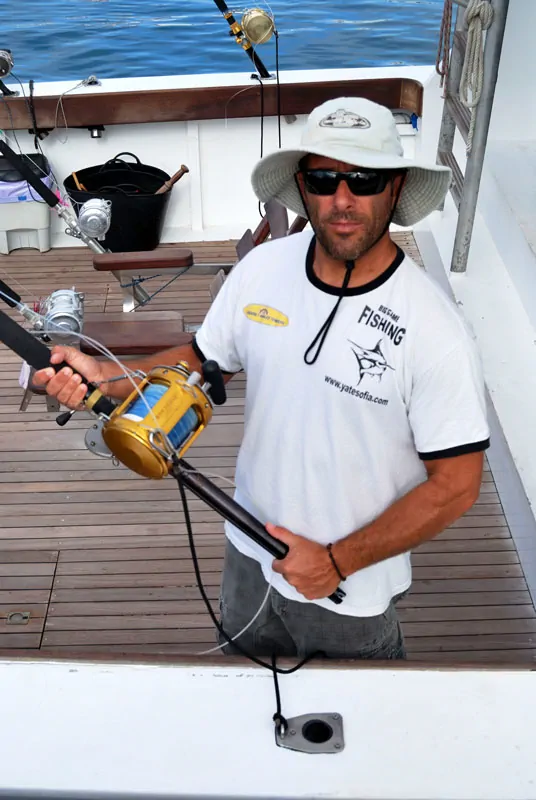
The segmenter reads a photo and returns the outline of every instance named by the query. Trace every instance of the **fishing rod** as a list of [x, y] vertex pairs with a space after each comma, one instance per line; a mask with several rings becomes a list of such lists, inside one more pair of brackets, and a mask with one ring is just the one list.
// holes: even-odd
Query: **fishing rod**
[[[283, 715], [277, 674], [295, 673], [317, 655], [326, 656], [321, 650], [307, 654], [294, 666], [283, 668], [276, 666], [276, 653], [272, 654], [271, 664], [251, 653], [236, 641], [245, 629], [231, 637], [215, 614], [204, 587], [193, 536], [192, 524], [184, 487], [186, 487], [278, 560], [285, 559], [289, 549], [287, 545], [269, 534], [262, 523], [181, 457], [210, 421], [213, 405], [222, 405], [226, 399], [225, 385], [220, 368], [215, 361], [205, 361], [201, 368], [202, 374], [191, 372], [184, 361], [177, 365], [153, 368], [125, 401], [117, 405], [101, 393], [99, 386], [86, 381], [85, 408], [100, 419], [86, 434], [86, 444], [91, 451], [102, 456], [114, 457], [135, 472], [146, 477], [164, 477], [169, 474], [176, 479], [182, 500], [186, 528], [197, 584], [210, 617], [223, 638], [251, 662], [272, 671], [277, 707], [273, 716], [275, 743], [279, 747], [305, 753], [340, 753], [344, 748], [342, 715], [338, 713], [307, 713], [288, 718]], [[0, 341], [37, 371], [50, 366], [50, 352], [47, 346], [0, 309]], [[30, 316], [16, 293], [3, 283], [6, 304], [12, 308], [17, 308], [26, 319]], [[340, 586], [327, 598], [338, 605], [346, 594]], [[70, 411], [57, 417], [58, 424], [64, 425], [74, 412]], [[53, 367], [57, 371], [68, 365], [64, 363]]]
[[[284, 559], [288, 552], [288, 546], [268, 533], [264, 525], [220, 488], [185, 461], [182, 457], [211, 421], [214, 405], [222, 405], [227, 399], [222, 373], [215, 361], [204, 361], [201, 374], [191, 370], [185, 361], [173, 366], [156, 366], [147, 373], [126, 399], [117, 405], [102, 394], [101, 389], [80, 376], [88, 388], [83, 402], [86, 409], [99, 419], [88, 430], [85, 441], [88, 449], [96, 455], [115, 459], [132, 471], [146, 478], [161, 479], [170, 475], [185, 485], [200, 499], [277, 559]], [[0, 340], [37, 371], [50, 366], [50, 349], [0, 309]], [[10, 307], [19, 309], [23, 316], [29, 317], [16, 292], [3, 283], [2, 297]], [[341, 603], [346, 592], [340, 587], [328, 598], [335, 603]], [[59, 415], [56, 422], [63, 427], [75, 412], [69, 411]], [[58, 372], [68, 364], [63, 363], [53, 368]]]
[[[27, 182], [41, 197], [67, 224], [66, 234], [81, 240], [95, 253], [102, 254], [109, 252], [99, 241], [104, 239], [110, 227], [112, 219], [112, 201], [99, 197], [92, 197], [82, 204], [78, 211], [78, 219], [61, 202], [59, 198], [31, 169], [24, 158], [18, 154], [5, 142], [0, 139], [0, 152], [22, 176]], [[180, 169], [161, 185], [154, 194], [161, 194], [170, 191], [180, 178], [190, 170], [183, 164]]]
[[[252, 42], [227, 6], [225, 0], [214, 0], [215, 4], [229, 24], [230, 29], [230, 35], [235, 35], [235, 40], [245, 51], [253, 63], [261, 78], [270, 78], [272, 77], [262, 61], [257, 54], [252, 46]], [[261, 15], [265, 12], [258, 10]]]
[[[125, 401], [117, 405], [101, 393], [99, 386], [86, 381], [87, 389], [83, 403], [85, 408], [100, 419], [86, 434], [86, 446], [97, 455], [113, 457], [135, 472], [146, 477], [163, 477], [169, 474], [176, 479], [182, 500], [186, 528], [197, 584], [210, 617], [223, 638], [251, 662], [272, 671], [277, 707], [273, 715], [275, 742], [278, 747], [305, 753], [338, 753], [345, 748], [341, 713], [308, 713], [288, 718], [283, 715], [277, 675], [296, 672], [318, 655], [326, 655], [321, 650], [309, 653], [293, 666], [286, 668], [276, 667], [276, 653], [268, 664], [235, 641], [245, 629], [231, 637], [215, 614], [204, 587], [193, 536], [192, 523], [184, 488], [185, 486], [279, 561], [285, 559], [289, 549], [287, 545], [269, 534], [262, 523], [181, 457], [210, 421], [213, 405], [222, 405], [226, 399], [225, 385], [220, 368], [215, 361], [205, 361], [201, 368], [202, 374], [191, 372], [184, 361], [177, 365], [153, 368]], [[37, 371], [51, 366], [49, 348], [0, 309], [0, 341]], [[32, 317], [15, 292], [3, 282], [2, 294], [8, 306], [18, 309], [25, 318]], [[338, 605], [346, 594], [340, 586], [327, 598]], [[57, 417], [58, 425], [64, 425], [74, 412], [70, 411]], [[56, 372], [69, 365], [63, 362], [53, 368]]]
[[24, 303], [20, 295], [0, 279], [0, 298], [10, 307], [17, 310], [31, 325], [30, 331], [33, 336], [48, 344], [74, 345], [78, 336], [82, 333], [84, 321], [84, 294], [74, 289], [59, 289], [54, 291], [47, 297], [34, 304], [34, 309]]
[[[108, 252], [97, 239], [103, 237], [109, 227], [111, 219], [111, 208], [107, 201], [100, 201], [99, 209], [93, 208], [94, 201], [89, 201], [85, 205], [88, 211], [82, 216], [87, 218], [89, 225], [81, 225], [72, 212], [62, 204], [59, 198], [32, 170], [27, 164], [24, 158], [15, 153], [7, 143], [0, 139], [0, 152], [22, 176], [33, 189], [38, 193], [48, 206], [56, 212], [67, 224], [66, 233], [82, 241], [94, 252], [100, 254]], [[90, 231], [89, 235], [86, 230]]]

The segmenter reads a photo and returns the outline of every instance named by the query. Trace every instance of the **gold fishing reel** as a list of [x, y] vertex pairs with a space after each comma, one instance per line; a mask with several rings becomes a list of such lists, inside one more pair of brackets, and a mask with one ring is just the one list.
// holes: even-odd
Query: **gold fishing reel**
[[268, 42], [275, 31], [275, 23], [273, 17], [264, 10], [257, 7], [245, 11], [241, 20], [241, 26], [248, 40], [255, 45], [260, 45]]
[[97, 425], [86, 435], [86, 443], [90, 450], [100, 455], [111, 455], [129, 469], [143, 477], [161, 479], [169, 474], [175, 458], [180, 458], [198, 437], [212, 419], [213, 403], [219, 404], [225, 401], [225, 390], [221, 373], [215, 362], [204, 362], [203, 375], [190, 371], [187, 362], [181, 362], [176, 366], [160, 366], [153, 368], [127, 398], [115, 408], [108, 419], [101, 420], [100, 435], [108, 453], [97, 442]]

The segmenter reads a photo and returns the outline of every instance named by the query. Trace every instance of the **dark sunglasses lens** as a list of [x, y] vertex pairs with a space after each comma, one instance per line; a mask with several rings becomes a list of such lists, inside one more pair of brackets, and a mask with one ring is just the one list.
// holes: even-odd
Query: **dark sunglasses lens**
[[369, 173], [359, 173], [354, 177], [348, 178], [348, 185], [351, 192], [356, 195], [374, 195], [382, 192], [385, 188], [389, 177], [388, 173], [383, 173], [371, 172]]
[[311, 193], [321, 195], [327, 195], [334, 194], [337, 188], [339, 181], [336, 173], [325, 171], [306, 171], [304, 174], [304, 180], [307, 190]]
[[321, 195], [331, 195], [335, 193], [341, 180], [345, 180], [351, 192], [355, 195], [373, 195], [381, 192], [385, 188], [388, 177], [387, 173], [371, 172], [357, 172], [341, 173], [325, 170], [309, 170], [304, 173], [304, 179], [306, 187], [310, 193]]

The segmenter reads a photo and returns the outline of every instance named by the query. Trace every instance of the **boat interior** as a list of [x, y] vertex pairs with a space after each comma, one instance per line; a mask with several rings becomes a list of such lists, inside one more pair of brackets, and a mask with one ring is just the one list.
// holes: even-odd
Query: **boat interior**
[[[464, 273], [469, 252], [456, 251], [453, 232], [462, 216], [472, 227], [476, 202], [466, 211], [473, 185], [459, 167], [472, 124], [468, 113], [453, 95], [440, 99], [437, 73], [409, 68], [317, 75], [282, 75], [277, 84], [238, 76], [197, 76], [195, 83], [176, 77], [154, 87], [140, 79], [135, 89], [113, 80], [63, 96], [65, 86], [36, 86], [29, 125], [27, 97], [10, 96], [0, 103], [0, 125], [12, 145], [15, 133], [27, 152], [31, 141], [39, 141], [62, 181], [85, 162], [95, 163], [133, 149], [143, 153], [139, 133], [146, 130], [153, 158], [160, 143], [167, 168], [177, 160], [172, 141], [186, 154], [189, 171], [175, 186], [162, 239], [152, 251], [100, 255], [65, 233], [64, 221], [51, 213], [50, 247], [29, 246], [24, 238], [0, 256], [0, 276], [30, 305], [55, 290], [73, 286], [84, 295], [84, 329], [122, 359], [164, 348], [192, 336], [229, 271], [248, 249], [271, 237], [291, 234], [306, 224], [270, 209], [258, 209], [249, 185], [249, 167], [258, 156], [259, 130], [263, 147], [275, 146], [283, 124], [285, 142], [296, 141], [303, 116], [327, 98], [355, 93], [386, 105], [394, 112], [406, 152], [427, 152], [453, 167], [454, 180], [446, 205], [426, 231], [394, 228], [391, 235], [401, 248], [459, 299], [472, 291], [470, 262], [462, 289], [448, 274], [452, 256], [457, 273]], [[84, 438], [93, 421], [90, 413], [77, 412], [63, 428], [55, 422], [60, 409], [29, 383], [24, 386], [21, 358], [0, 344], [0, 657], [86, 657], [195, 656], [209, 650], [216, 659], [216, 634], [196, 584], [179, 493], [173, 480], [151, 481], [88, 451]], [[511, 415], [502, 412], [501, 396], [489, 391], [493, 433], [478, 501], [459, 521], [412, 553], [414, 583], [399, 607], [411, 663], [439, 665], [504, 665], [528, 667], [536, 660], [536, 532], [527, 481], [511, 430]], [[239, 374], [228, 385], [228, 399], [187, 453], [189, 461], [229, 493], [242, 432], [245, 378]], [[204, 585], [216, 611], [224, 543], [222, 518], [197, 498], [191, 501], [193, 527]], [[465, 301], [488, 364], [494, 340], [483, 339], [480, 310]], [[446, 271], [439, 270], [426, 245], [436, 225], [435, 249], [448, 251]], [[58, 104], [62, 99], [69, 142], [55, 138]], [[449, 81], [456, 78], [456, 49], [467, 46], [467, 33], [456, 31]], [[220, 152], [226, 137], [234, 137], [235, 151]], [[490, 390], [498, 379], [490, 359]], [[448, 126], [457, 146], [447, 146]], [[440, 118], [451, 109], [445, 128]], [[446, 245], [441, 234], [450, 225]], [[472, 170], [471, 156], [462, 166]]]
[[[111, 79], [94, 74], [71, 81], [18, 80], [16, 51], [0, 40], [0, 302], [0, 387], [0, 677], [2, 692], [0, 736], [0, 797], [93, 800], [226, 798], [294, 800], [333, 797], [349, 800], [536, 800], [536, 757], [533, 741], [536, 647], [536, 426], [530, 426], [536, 404], [536, 220], [534, 209], [536, 107], [534, 97], [536, 6], [535, 0], [445, 0], [436, 64], [411, 66], [397, 62], [396, 40], [389, 33], [390, 66], [351, 69], [267, 70], [243, 23], [230, 14], [225, 0], [214, 0], [236, 40], [242, 72]], [[105, 454], [98, 416], [85, 410], [70, 414], [35, 385], [31, 363], [48, 363], [49, 350], [39, 339], [57, 313], [70, 330], [82, 324], [81, 350], [128, 365], [131, 358], [190, 341], [237, 261], [270, 238], [297, 235], [308, 225], [276, 203], [259, 204], [249, 178], [260, 154], [299, 143], [305, 117], [319, 102], [355, 94], [383, 104], [392, 110], [406, 157], [450, 166], [453, 180], [443, 205], [410, 229], [392, 225], [393, 240], [459, 305], [479, 345], [486, 383], [491, 437], [478, 499], [463, 517], [412, 553], [413, 584], [397, 606], [409, 656], [403, 661], [313, 659], [302, 665], [289, 658], [270, 664], [222, 654], [200, 585], [216, 618], [224, 547], [224, 518], [208, 501], [187, 488], [189, 518], [175, 479], [150, 479]], [[227, 398], [186, 450], [187, 463], [229, 500], [243, 431], [247, 375], [239, 373], [226, 386]], [[114, 168], [151, 173], [151, 184], [128, 197], [128, 214], [88, 182], [104, 171], [108, 190]], [[139, 212], [150, 194], [151, 215]], [[200, 573], [195, 571], [189, 519]]]
[[[21, 360], [2, 346], [0, 385], [0, 517], [0, 655], [81, 656], [111, 654], [160, 654], [197, 655], [216, 646], [215, 631], [196, 584], [179, 493], [174, 480], [150, 481], [87, 451], [83, 436], [93, 420], [89, 412], [78, 412], [63, 429], [55, 423], [59, 409], [48, 410], [45, 396], [29, 391], [25, 411], [20, 410], [25, 392], [20, 385]], [[531, 518], [500, 430], [494, 430], [479, 497], [473, 508], [454, 525], [413, 553], [414, 586], [399, 607], [410, 660], [439, 664], [532, 663], [536, 654], [536, 564], [531, 547]], [[24, 248], [0, 259], [0, 268], [17, 277], [17, 289], [27, 302], [76, 277], [77, 290], [85, 292], [85, 325], [99, 327], [101, 341], [115, 349], [116, 320], [126, 314], [142, 318], [151, 324], [162, 314], [180, 315], [179, 327], [185, 332], [201, 323], [212, 301], [213, 272], [181, 277], [134, 314], [122, 311], [124, 299], [120, 284], [110, 273], [94, 270], [92, 253], [85, 248], [68, 248], [37, 254]], [[228, 491], [242, 432], [245, 377], [237, 376], [227, 385], [228, 401], [217, 409], [210, 425], [188, 451], [188, 461]], [[222, 518], [199, 500], [193, 498], [190, 508], [203, 582], [216, 611], [224, 545]], [[237, 258], [235, 240], [206, 243], [180, 243], [192, 249], [195, 263], [228, 264]], [[425, 269], [411, 233], [393, 233], [396, 242]], [[120, 352], [128, 359], [140, 348], [130, 334]], [[167, 283], [165, 277], [154, 278], [153, 292]], [[103, 330], [107, 316], [113, 321]]]

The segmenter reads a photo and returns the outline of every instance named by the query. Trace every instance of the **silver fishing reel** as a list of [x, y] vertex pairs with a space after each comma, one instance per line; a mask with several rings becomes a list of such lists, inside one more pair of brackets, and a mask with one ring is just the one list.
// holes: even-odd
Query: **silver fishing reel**
[[65, 345], [78, 343], [79, 337], [83, 329], [84, 305], [84, 294], [73, 289], [61, 289], [53, 292], [39, 304], [39, 313], [42, 317], [34, 323], [33, 333], [53, 344], [61, 344]]
[[98, 240], [103, 240], [110, 227], [111, 221], [111, 201], [100, 198], [91, 198], [82, 205], [78, 213], [78, 225], [83, 233]]
[[14, 64], [13, 58], [10, 50], [4, 49], [0, 49], [0, 79], [6, 77], [10, 74]]

